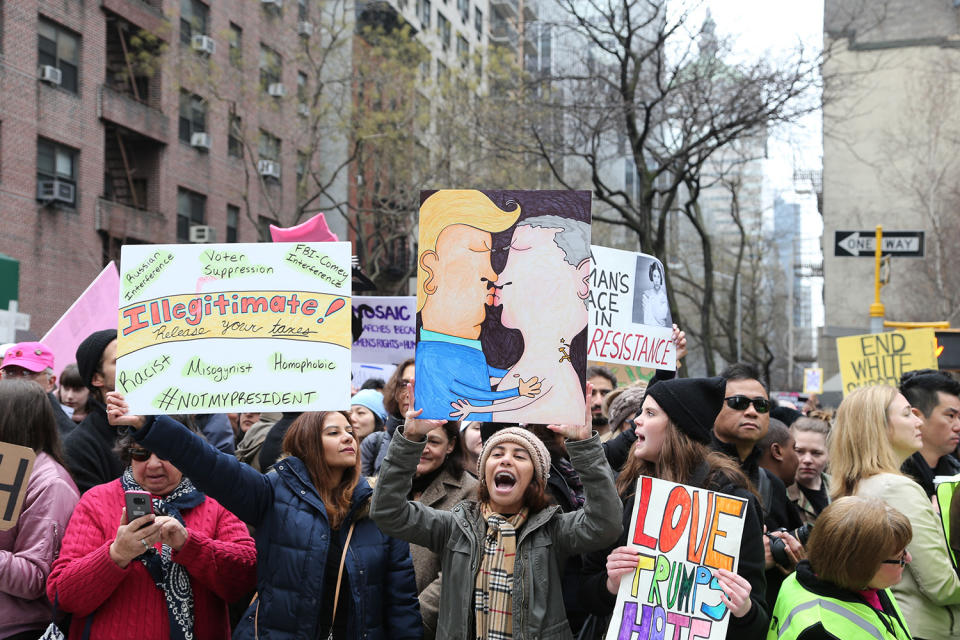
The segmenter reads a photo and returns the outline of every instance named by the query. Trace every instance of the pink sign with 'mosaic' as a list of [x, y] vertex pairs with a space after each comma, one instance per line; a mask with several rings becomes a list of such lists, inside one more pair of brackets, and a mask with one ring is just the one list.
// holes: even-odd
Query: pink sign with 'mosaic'
[[54, 373], [59, 378], [63, 368], [76, 361], [76, 349], [84, 339], [94, 332], [105, 329], [116, 329], [118, 324], [119, 274], [115, 264], [111, 261], [52, 327], [41, 340], [54, 354]]

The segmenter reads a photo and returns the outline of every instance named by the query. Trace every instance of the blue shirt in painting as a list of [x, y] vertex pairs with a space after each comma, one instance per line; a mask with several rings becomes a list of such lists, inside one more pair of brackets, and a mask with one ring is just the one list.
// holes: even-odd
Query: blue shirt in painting
[[[487, 406], [494, 400], [519, 396], [519, 388], [500, 391], [491, 391], [490, 377], [504, 377], [506, 370], [490, 367], [487, 363], [479, 340], [471, 340], [422, 329], [416, 349], [416, 374], [415, 409], [424, 408], [423, 419], [450, 419], [451, 403], [464, 398], [475, 406]], [[486, 422], [492, 421], [492, 413], [472, 413], [467, 420]]]

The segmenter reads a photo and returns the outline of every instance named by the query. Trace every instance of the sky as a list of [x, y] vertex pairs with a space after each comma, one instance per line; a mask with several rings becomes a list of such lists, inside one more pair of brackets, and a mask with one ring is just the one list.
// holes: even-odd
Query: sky
[[[822, 46], [823, 3], [809, 0], [704, 0], [702, 11], [709, 7], [719, 35], [731, 37], [734, 55], [759, 56], [778, 58], [801, 43], [805, 48], [819, 51]], [[792, 177], [792, 169], [819, 169], [822, 157], [821, 114], [817, 112], [796, 125], [774, 132], [770, 141], [772, 180], [779, 186]], [[698, 18], [693, 24], [702, 24], [702, 18]]]

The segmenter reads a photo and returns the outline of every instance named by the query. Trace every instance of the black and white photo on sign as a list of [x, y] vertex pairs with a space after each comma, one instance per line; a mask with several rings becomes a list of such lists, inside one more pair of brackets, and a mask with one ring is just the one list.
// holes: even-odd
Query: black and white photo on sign
[[667, 295], [663, 268], [661, 262], [647, 255], [641, 255], [637, 257], [633, 306], [633, 323], [666, 327], [672, 327], [672, 319]]

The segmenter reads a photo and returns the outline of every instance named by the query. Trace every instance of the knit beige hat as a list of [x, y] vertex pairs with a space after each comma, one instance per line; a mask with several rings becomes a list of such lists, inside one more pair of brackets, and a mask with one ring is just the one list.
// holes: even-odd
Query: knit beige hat
[[486, 482], [484, 470], [485, 464], [490, 454], [495, 447], [506, 443], [516, 444], [523, 447], [529, 454], [534, 464], [534, 477], [541, 485], [545, 487], [551, 463], [551, 456], [542, 441], [530, 431], [520, 427], [507, 427], [496, 432], [485, 442], [478, 460], [478, 477], [481, 485], [485, 486]]

